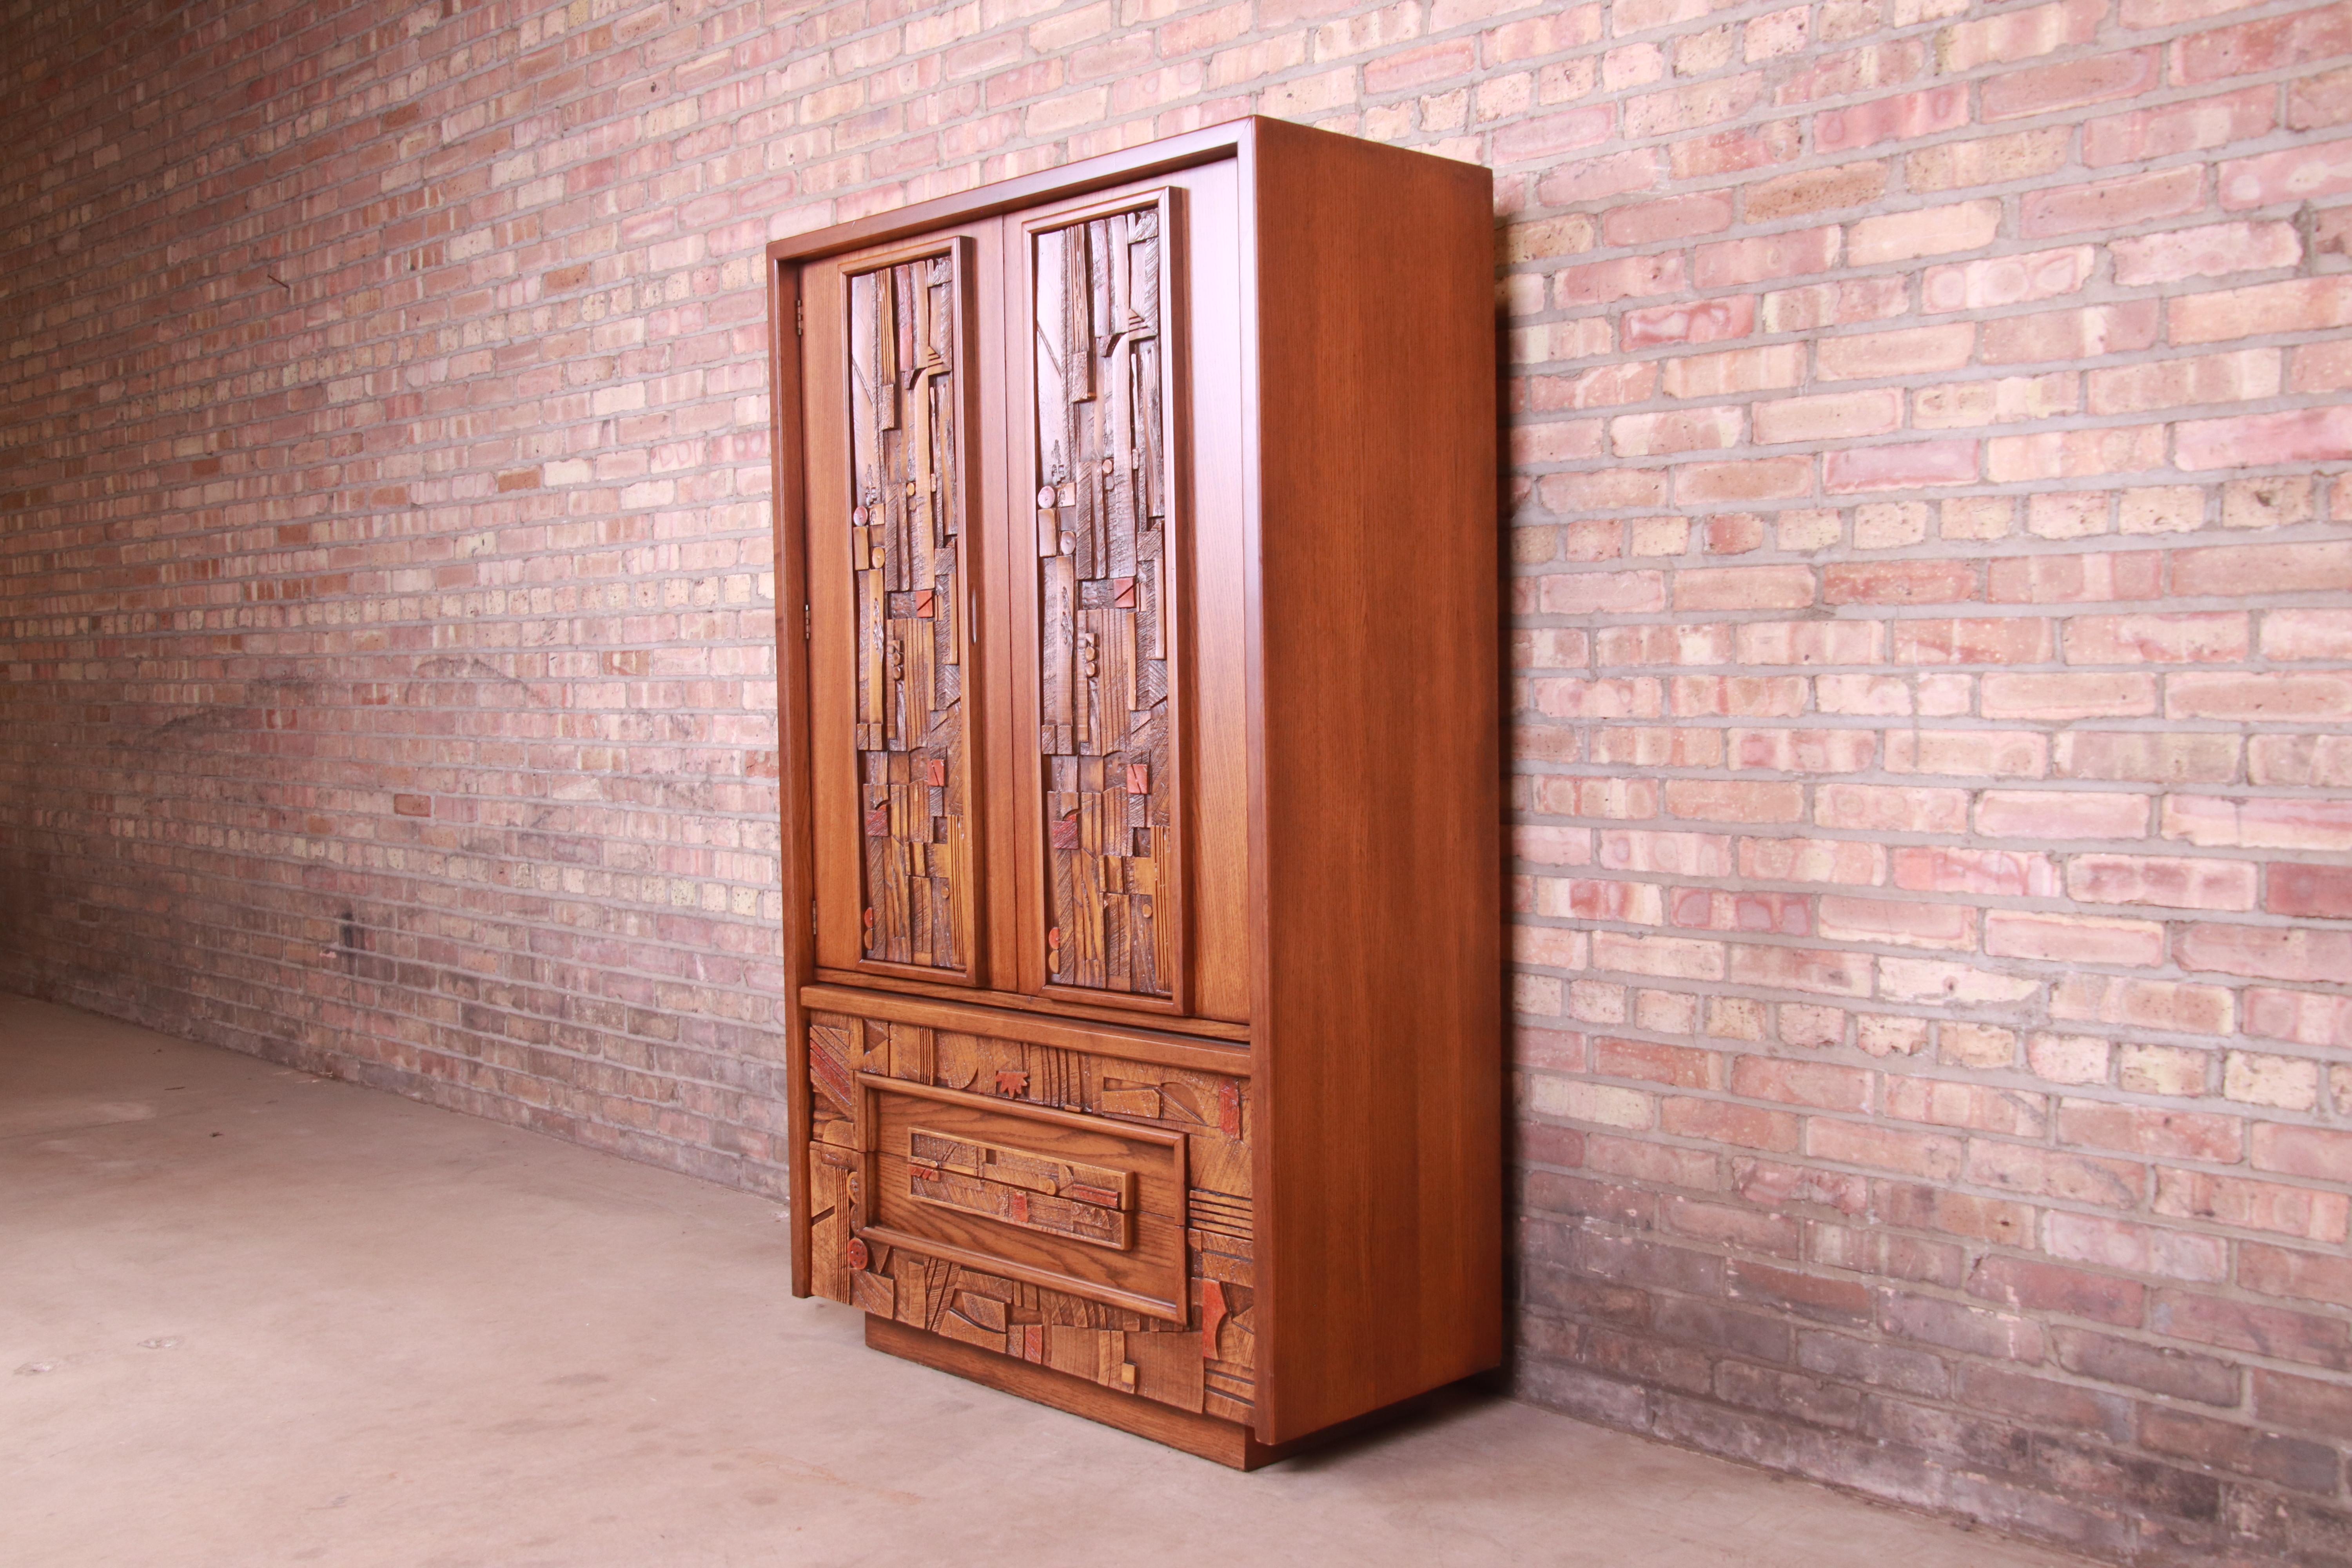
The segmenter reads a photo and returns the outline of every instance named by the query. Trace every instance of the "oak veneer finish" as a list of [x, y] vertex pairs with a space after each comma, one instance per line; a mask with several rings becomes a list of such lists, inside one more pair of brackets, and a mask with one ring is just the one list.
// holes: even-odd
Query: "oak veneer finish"
[[[789, 933], [795, 1287], [865, 1306], [870, 1344], [1239, 1466], [1497, 1363], [1501, 1352], [1499, 677], [1491, 181], [1485, 170], [1268, 121], [1250, 119], [772, 245], [785, 868]], [[917, 285], [955, 276], [953, 352], [904, 339], [895, 399], [957, 413], [960, 757], [971, 780], [953, 813], [922, 814], [947, 759], [911, 730], [859, 675], [936, 679], [941, 605], [854, 575], [884, 559], [849, 518], [881, 494], [849, 461], [877, 438], [850, 425], [849, 330], [876, 331], [848, 280], [894, 267]], [[968, 879], [931, 906], [953, 942], [864, 921], [868, 888], [916, 887], [873, 856]], [[939, 484], [913, 458], [896, 494], [936, 521]], [[886, 569], [948, 579], [901, 530]], [[885, 784], [853, 773], [854, 742], [880, 742]], [[1032, 322], [1042, 266], [1053, 319]]]

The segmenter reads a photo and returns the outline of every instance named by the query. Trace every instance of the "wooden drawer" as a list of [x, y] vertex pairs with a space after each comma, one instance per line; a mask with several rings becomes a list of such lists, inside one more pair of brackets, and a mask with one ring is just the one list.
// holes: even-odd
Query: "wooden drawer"
[[800, 1212], [814, 1289], [900, 1326], [1172, 1407], [1244, 1424], [1253, 1418], [1255, 1315], [1248, 1054], [1240, 1048], [1143, 1030], [840, 986], [803, 987], [811, 1130], [807, 1198]]
[[1178, 1133], [863, 1073], [859, 1075], [866, 1215], [853, 1234], [871, 1245], [889, 1245], [1171, 1321], [1186, 1321], [1186, 1143]]

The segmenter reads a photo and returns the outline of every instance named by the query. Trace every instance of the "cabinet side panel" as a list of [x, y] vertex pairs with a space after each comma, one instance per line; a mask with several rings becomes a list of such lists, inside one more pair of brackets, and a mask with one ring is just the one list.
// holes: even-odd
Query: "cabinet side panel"
[[1496, 1364], [1501, 1352], [1501, 1058], [1497, 570], [1491, 177], [1483, 170], [1261, 121], [1255, 163], [1265, 921], [1259, 978], [1260, 1195], [1268, 1376], [1258, 1436], [1278, 1443]]

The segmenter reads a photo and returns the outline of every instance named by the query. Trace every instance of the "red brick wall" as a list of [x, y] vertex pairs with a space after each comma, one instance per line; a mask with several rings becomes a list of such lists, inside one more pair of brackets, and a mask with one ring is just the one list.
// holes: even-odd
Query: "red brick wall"
[[1819, 4], [987, 0], [976, 5], [152, 5], [94, 22], [60, 0], [7, 0], [5, 327], [6, 730], [0, 731], [0, 982], [772, 1191], [777, 1183], [772, 711], [759, 245], [769, 237], [1254, 110], [1493, 163], [1508, 327], [1524, 1393], [1611, 1423], [2145, 1562], [2352, 1562], [2352, 5], [2189, 0], [1824, 0]]

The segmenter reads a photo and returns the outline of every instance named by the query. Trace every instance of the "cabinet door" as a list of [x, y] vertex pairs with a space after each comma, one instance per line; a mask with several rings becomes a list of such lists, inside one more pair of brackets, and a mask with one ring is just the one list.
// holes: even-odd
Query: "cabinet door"
[[1024, 868], [1021, 942], [1030, 989], [1175, 1012], [1189, 1005], [1186, 895], [1183, 510], [1180, 497], [1181, 190], [1166, 185], [1008, 220], [1008, 313], [1013, 341], [1026, 343], [1013, 366], [1008, 483], [1034, 502], [1033, 545], [1011, 551], [1018, 669], [1015, 795]]
[[969, 984], [981, 984], [982, 793], [978, 763], [983, 700], [974, 636], [974, 580], [979, 563], [977, 239], [955, 234], [811, 267], [803, 275], [811, 635], [811, 734], [820, 964]]

